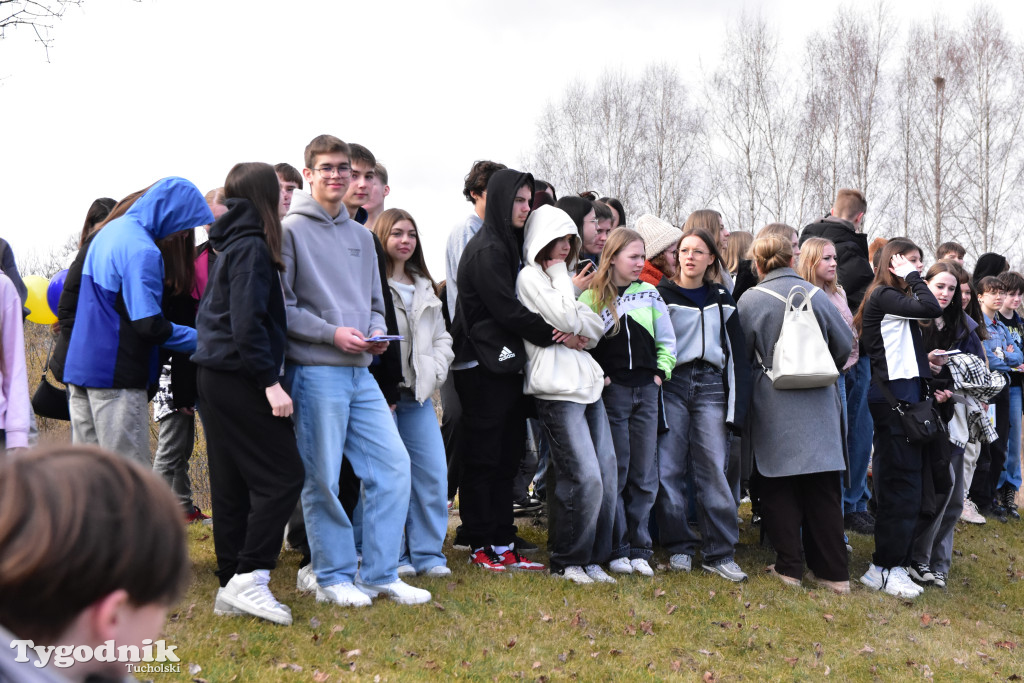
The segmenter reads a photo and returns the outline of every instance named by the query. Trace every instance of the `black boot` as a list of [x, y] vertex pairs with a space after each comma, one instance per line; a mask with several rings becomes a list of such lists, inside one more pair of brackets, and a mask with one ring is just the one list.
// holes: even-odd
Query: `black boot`
[[1004, 484], [1002, 491], [1002, 503], [1008, 517], [1015, 520], [1020, 520], [1020, 516], [1017, 505], [1015, 501], [1017, 490], [1009, 484]]

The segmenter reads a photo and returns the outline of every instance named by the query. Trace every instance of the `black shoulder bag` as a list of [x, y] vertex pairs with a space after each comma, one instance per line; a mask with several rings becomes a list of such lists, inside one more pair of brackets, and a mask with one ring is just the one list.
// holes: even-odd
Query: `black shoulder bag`
[[48, 371], [54, 343], [54, 339], [51, 335], [50, 346], [40, 381], [32, 397], [31, 402], [34, 413], [38, 416], [57, 420], [70, 421], [70, 415], [68, 399], [66, 392], [52, 385], [47, 379], [46, 375]]

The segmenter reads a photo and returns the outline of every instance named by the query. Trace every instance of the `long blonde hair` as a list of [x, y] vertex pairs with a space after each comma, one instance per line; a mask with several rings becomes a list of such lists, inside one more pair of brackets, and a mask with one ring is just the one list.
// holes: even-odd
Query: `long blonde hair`
[[801, 246], [801, 256], [798, 263], [797, 271], [801, 278], [819, 287], [829, 293], [835, 293], [838, 289], [838, 270], [836, 279], [831, 282], [817, 282], [815, 271], [823, 257], [825, 246], [835, 246], [833, 242], [827, 239], [818, 237], [813, 237], [807, 239]]
[[612, 259], [630, 245], [638, 241], [644, 243], [643, 238], [637, 231], [621, 227], [613, 230], [610, 234], [601, 254], [600, 263], [588, 290], [592, 293], [593, 302], [592, 307], [599, 313], [605, 308], [609, 309], [615, 321], [611, 330], [606, 336], [612, 336], [618, 333], [620, 328], [619, 317], [615, 303], [618, 297], [618, 290], [612, 278]]

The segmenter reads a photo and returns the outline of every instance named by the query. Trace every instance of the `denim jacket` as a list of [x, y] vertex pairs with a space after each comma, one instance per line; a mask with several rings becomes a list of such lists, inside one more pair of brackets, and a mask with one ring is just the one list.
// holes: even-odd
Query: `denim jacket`
[[[1011, 368], [1021, 365], [1024, 361], [1024, 353], [1012, 337], [1007, 327], [997, 318], [990, 319], [986, 315], [985, 319], [988, 338], [983, 343], [991, 370], [1009, 374]], [[1006, 351], [1007, 346], [1013, 346], [1013, 352]]]

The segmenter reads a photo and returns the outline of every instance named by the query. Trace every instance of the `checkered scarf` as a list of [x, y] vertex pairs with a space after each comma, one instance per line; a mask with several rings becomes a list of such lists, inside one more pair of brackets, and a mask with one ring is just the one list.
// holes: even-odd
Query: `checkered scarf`
[[1002, 373], [990, 371], [984, 361], [975, 355], [967, 353], [960, 353], [948, 357], [948, 365], [951, 372], [954, 384], [954, 390], [977, 399], [983, 402], [988, 402], [998, 394], [1006, 385], [1007, 379]]

